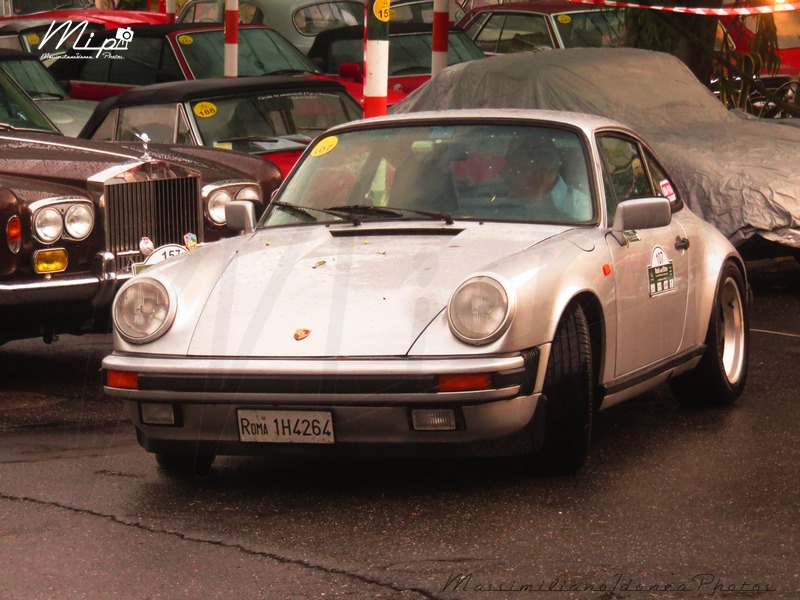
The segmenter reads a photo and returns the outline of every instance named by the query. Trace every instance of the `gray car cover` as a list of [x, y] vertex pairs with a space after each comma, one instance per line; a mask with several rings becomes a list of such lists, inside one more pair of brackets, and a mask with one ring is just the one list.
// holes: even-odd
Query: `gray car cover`
[[681, 61], [669, 54], [628, 48], [581, 48], [504, 55], [455, 65], [444, 70], [391, 109], [392, 113], [464, 108], [536, 108], [596, 114], [622, 122], [640, 133], [653, 147], [691, 209], [721, 230], [736, 246], [755, 234], [783, 245], [800, 249], [800, 129], [771, 120], [758, 119], [739, 111], [728, 111]]

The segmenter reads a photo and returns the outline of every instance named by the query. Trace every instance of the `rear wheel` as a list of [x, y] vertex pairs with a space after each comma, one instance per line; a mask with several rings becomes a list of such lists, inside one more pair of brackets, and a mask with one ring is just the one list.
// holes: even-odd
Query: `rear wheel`
[[156, 453], [156, 460], [160, 468], [168, 473], [183, 474], [191, 474], [200, 477], [206, 477], [210, 471], [212, 465], [215, 459], [215, 455], [208, 455], [204, 454], [196, 455], [190, 455], [162, 453]]
[[719, 406], [732, 404], [741, 394], [746, 383], [749, 354], [749, 314], [747, 292], [741, 272], [733, 263], [726, 263], [722, 270], [713, 306], [706, 338], [707, 351], [695, 369], [670, 381], [670, 388], [682, 403], [689, 405], [714, 405]]
[[546, 400], [546, 424], [543, 444], [534, 460], [541, 471], [552, 473], [569, 473], [577, 470], [585, 463], [590, 443], [594, 408], [593, 403], [593, 378], [591, 342], [586, 315], [580, 305], [573, 303], [566, 309], [559, 322], [551, 348], [543, 389]]

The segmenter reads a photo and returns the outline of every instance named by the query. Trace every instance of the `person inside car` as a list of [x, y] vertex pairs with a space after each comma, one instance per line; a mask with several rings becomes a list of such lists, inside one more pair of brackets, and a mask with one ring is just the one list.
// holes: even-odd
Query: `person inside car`
[[493, 201], [504, 214], [521, 218], [548, 221], [589, 221], [592, 215], [590, 199], [584, 192], [567, 184], [562, 175], [562, 158], [552, 139], [535, 140], [525, 139], [515, 139], [509, 145], [506, 155], [503, 177], [506, 188], [496, 195]]

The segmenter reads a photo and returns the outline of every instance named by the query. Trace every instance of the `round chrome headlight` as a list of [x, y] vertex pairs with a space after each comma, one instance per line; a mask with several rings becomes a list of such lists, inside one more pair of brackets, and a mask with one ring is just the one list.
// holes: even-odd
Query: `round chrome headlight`
[[92, 230], [94, 222], [94, 215], [89, 205], [81, 203], [72, 205], [66, 212], [64, 219], [64, 224], [66, 232], [70, 237], [76, 240], [82, 240], [88, 237]]
[[496, 339], [506, 331], [512, 319], [515, 304], [504, 286], [498, 280], [485, 276], [479, 276], [470, 279], [461, 284], [452, 296], [448, 305], [448, 319], [451, 330], [456, 337], [465, 342], [475, 345], [487, 344]]
[[34, 218], [34, 232], [37, 238], [44, 243], [52, 243], [59, 239], [62, 235], [64, 226], [61, 214], [58, 210], [52, 207], [47, 207], [37, 212]]
[[242, 188], [236, 193], [235, 198], [236, 200], [240, 200], [259, 201], [261, 197], [260, 192], [258, 188], [254, 186], [247, 186]]
[[232, 199], [230, 192], [224, 189], [213, 191], [209, 197], [207, 208], [209, 218], [216, 224], [223, 225], [226, 223], [225, 212], [225, 207]]
[[170, 327], [174, 319], [177, 307], [177, 303], [172, 292], [159, 281], [153, 278], [143, 277], [133, 279], [121, 289], [114, 301], [113, 317], [115, 326], [119, 334], [128, 342], [139, 344], [150, 342], [162, 336]]

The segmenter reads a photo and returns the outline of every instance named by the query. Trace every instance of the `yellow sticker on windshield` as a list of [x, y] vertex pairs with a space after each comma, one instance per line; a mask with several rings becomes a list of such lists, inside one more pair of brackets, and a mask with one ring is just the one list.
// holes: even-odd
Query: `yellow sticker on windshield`
[[319, 142], [314, 148], [311, 152], [311, 156], [318, 157], [328, 153], [329, 152], [334, 149], [338, 142], [338, 138], [335, 136], [328, 136]]
[[562, 14], [557, 17], [558, 22], [562, 24], [568, 24], [572, 21], [570, 16], [565, 14]]
[[206, 118], [213, 117], [217, 112], [217, 108], [212, 102], [198, 102], [193, 108], [193, 111], [195, 115], [201, 118]]
[[391, 15], [390, 0], [376, 0], [374, 4], [373, 11], [374, 14], [377, 19], [383, 22], [389, 22]]
[[35, 33], [29, 33], [26, 37], [27, 41], [31, 44], [38, 44], [40, 41], [40, 37]]
[[177, 39], [179, 43], [184, 45], [188, 45], [193, 43], [193, 40], [192, 36], [183, 34], [185, 35], [179, 35]]

